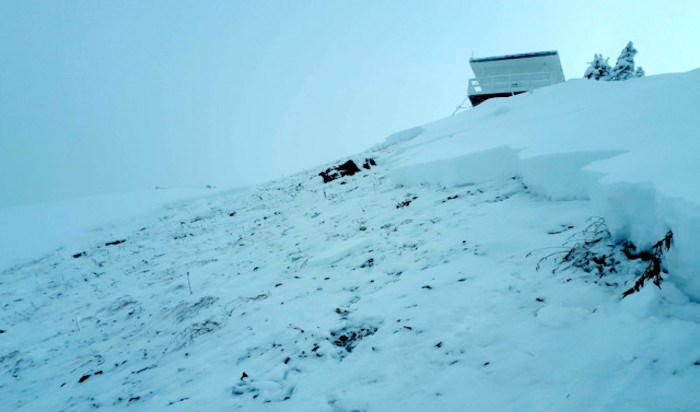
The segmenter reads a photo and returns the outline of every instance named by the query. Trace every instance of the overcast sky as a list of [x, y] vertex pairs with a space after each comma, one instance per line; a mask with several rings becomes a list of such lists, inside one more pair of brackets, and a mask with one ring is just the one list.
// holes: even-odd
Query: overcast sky
[[611, 64], [629, 39], [639, 50], [636, 61], [650, 75], [699, 68], [700, 4], [696, 1], [341, 1], [0, 1], [0, 207], [106, 193], [163, 187], [232, 186], [258, 182], [321, 164], [370, 147], [395, 131], [447, 116], [466, 95], [466, 83], [471, 74], [467, 58], [532, 51], [558, 50], [567, 79], [580, 77], [596, 51], [610, 57]]

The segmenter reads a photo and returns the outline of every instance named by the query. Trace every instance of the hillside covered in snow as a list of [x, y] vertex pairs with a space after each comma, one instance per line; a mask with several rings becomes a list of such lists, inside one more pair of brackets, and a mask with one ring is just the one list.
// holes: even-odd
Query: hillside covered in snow
[[6, 409], [64, 411], [126, 408], [136, 410], [297, 410], [362, 411], [407, 410], [697, 410], [700, 405], [700, 250], [700, 163], [700, 70], [613, 83], [572, 81], [510, 98], [491, 100], [461, 114], [395, 134], [369, 151], [253, 188], [184, 201], [132, 218], [129, 224], [107, 224], [67, 248], [4, 269], [0, 275], [0, 396]]

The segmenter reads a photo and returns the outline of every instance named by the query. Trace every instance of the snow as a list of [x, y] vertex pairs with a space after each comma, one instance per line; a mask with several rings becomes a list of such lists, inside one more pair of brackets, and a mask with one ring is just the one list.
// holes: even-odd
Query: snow
[[424, 182], [453, 186], [476, 183], [516, 174], [533, 190], [552, 199], [594, 199], [599, 214], [606, 217], [616, 236], [648, 247], [672, 228], [677, 246], [668, 263], [677, 269], [677, 283], [695, 299], [700, 299], [700, 256], [697, 251], [700, 210], [700, 165], [697, 161], [700, 150], [698, 135], [700, 128], [700, 69], [688, 73], [662, 75], [622, 82], [598, 82], [575, 80], [506, 99], [493, 99], [470, 111], [424, 126], [422, 133], [404, 145], [394, 148], [392, 176], [396, 182], [408, 185]]
[[78, 242], [91, 230], [105, 230], [105, 226], [113, 226], [123, 228], [128, 225], [130, 218], [158, 208], [168, 203], [221, 192], [221, 189], [179, 188], [163, 189], [107, 194], [54, 202], [11, 207], [0, 208], [0, 226], [4, 229], [0, 235], [0, 269], [38, 257], [60, 247], [67, 247], [74, 242]]
[[[699, 78], [697, 72], [610, 83], [574, 81], [505, 100], [489, 101], [465, 113], [394, 135], [386, 142], [353, 157], [356, 162], [372, 157], [378, 165], [324, 185], [319, 172], [346, 159], [248, 189], [170, 203], [112, 223], [103, 223], [37, 259], [16, 264], [0, 273], [0, 397], [5, 408], [19, 410], [131, 409], [136, 410], [409, 410], [696, 410], [700, 400], [700, 307], [696, 300], [691, 269], [696, 268], [697, 188], [690, 183], [697, 167], [689, 159], [694, 153], [692, 106]], [[583, 241], [594, 216], [603, 216], [614, 236], [657, 241], [672, 228], [675, 242], [663, 261], [668, 270], [659, 289], [651, 283], [623, 300], [621, 295], [638, 277], [644, 262], [620, 259], [615, 272], [602, 276], [559, 264], [571, 242]], [[653, 151], [637, 143], [653, 144], [663, 130], [665, 139], [658, 152], [669, 156], [657, 172], [635, 165]], [[614, 248], [612, 239], [604, 238], [599, 247]]]

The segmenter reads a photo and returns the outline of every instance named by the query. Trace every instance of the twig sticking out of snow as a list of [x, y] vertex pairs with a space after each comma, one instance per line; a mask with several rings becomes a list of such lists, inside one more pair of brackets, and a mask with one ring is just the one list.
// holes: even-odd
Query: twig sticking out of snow
[[600, 218], [591, 218], [588, 225], [581, 233], [573, 235], [569, 240], [562, 245], [563, 250], [558, 250], [540, 259], [535, 267], [538, 271], [546, 260], [554, 259], [555, 266], [551, 273], [555, 273], [571, 269], [579, 269], [589, 273], [596, 273], [600, 278], [618, 272], [618, 266], [623, 256], [629, 260], [639, 260], [650, 263], [637, 279], [632, 287], [622, 293], [623, 298], [641, 290], [647, 281], [651, 281], [659, 288], [662, 281], [662, 259], [665, 252], [669, 250], [673, 242], [673, 232], [669, 230], [666, 235], [649, 249], [637, 252], [634, 244], [628, 241], [612, 242], [612, 238], [604, 220]]
[[649, 261], [649, 265], [639, 277], [633, 286], [623, 293], [623, 298], [639, 291], [644, 285], [646, 281], [650, 280], [659, 288], [662, 281], [661, 273], [662, 269], [662, 258], [664, 253], [669, 250], [673, 242], [673, 232], [669, 230], [664, 237], [653, 245], [650, 252], [645, 251], [635, 254], [625, 248], [625, 254], [631, 259], [641, 259], [645, 261]]
[[538, 261], [536, 268], [538, 271], [544, 262], [553, 258], [556, 265], [551, 273], [555, 273], [567, 270], [571, 268], [580, 269], [587, 273], [596, 272], [599, 277], [609, 273], [615, 273], [618, 261], [614, 258], [614, 245], [610, 243], [611, 237], [604, 219], [599, 217], [588, 218], [589, 225], [579, 233], [573, 235], [562, 245], [562, 249], [545, 256]]

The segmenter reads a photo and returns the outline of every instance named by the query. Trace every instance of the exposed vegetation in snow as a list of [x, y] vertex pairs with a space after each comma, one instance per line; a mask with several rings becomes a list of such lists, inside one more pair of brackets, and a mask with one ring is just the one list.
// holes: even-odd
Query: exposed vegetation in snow
[[[506, 100], [487, 102], [470, 112], [397, 134], [368, 152], [254, 188], [173, 204], [129, 222], [90, 233], [71, 249], [62, 248], [39, 259], [7, 268], [0, 275], [0, 395], [6, 408], [22, 410], [74, 410], [127, 408], [137, 410], [434, 410], [694, 410], [700, 401], [700, 308], [695, 301], [698, 216], [695, 166], [682, 170], [696, 151], [697, 120], [681, 109], [698, 98], [697, 72], [616, 84], [578, 81]], [[614, 115], [605, 111], [619, 103], [662, 91], [675, 85], [675, 102], [663, 113], [640, 104], [626, 106]], [[579, 140], [590, 134], [593, 119], [611, 135]], [[652, 155], [676, 155], [659, 169]], [[661, 130], [668, 139], [655, 146]], [[620, 116], [637, 122], [614, 123]], [[689, 122], [679, 125], [672, 121], [680, 116]], [[673, 185], [664, 180], [685, 176]]]

